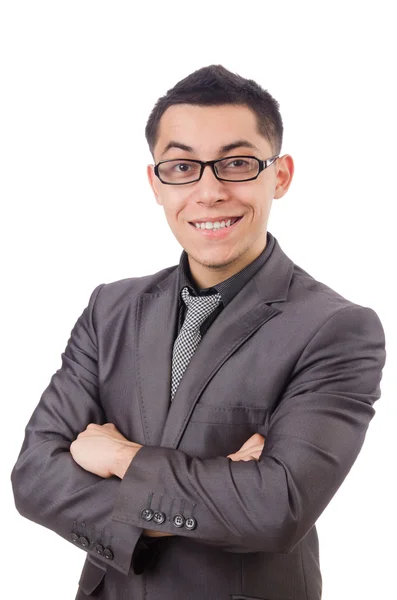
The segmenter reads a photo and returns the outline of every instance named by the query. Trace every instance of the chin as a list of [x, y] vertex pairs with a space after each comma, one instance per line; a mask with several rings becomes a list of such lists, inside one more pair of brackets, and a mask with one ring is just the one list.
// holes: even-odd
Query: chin
[[187, 249], [186, 251], [193, 260], [199, 264], [205, 267], [210, 268], [219, 268], [226, 267], [234, 262], [238, 257], [238, 253], [234, 254], [220, 252], [219, 248], [208, 252], [204, 251], [203, 252], [197, 251], [190, 252]]

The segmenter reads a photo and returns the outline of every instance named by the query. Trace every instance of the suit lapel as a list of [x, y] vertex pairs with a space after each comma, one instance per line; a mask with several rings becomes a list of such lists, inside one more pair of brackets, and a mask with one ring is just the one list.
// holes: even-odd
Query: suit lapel
[[281, 302], [286, 299], [294, 266], [292, 262], [283, 252], [275, 239], [275, 245], [266, 263], [221, 312], [203, 337], [184, 374], [171, 404], [170, 400], [172, 353], [176, 332], [178, 312], [178, 268], [159, 284], [155, 293], [142, 293], [138, 300], [136, 329], [137, 335], [136, 365], [137, 387], [146, 444], [177, 448], [192, 412], [204, 388], [222, 365], [256, 330], [282, 311], [268, 304], [272, 302]]
[[146, 445], [159, 445], [170, 402], [171, 378], [171, 361], [175, 330], [177, 325], [178, 299], [177, 287], [178, 283], [178, 272], [177, 267], [162, 283], [162, 292], [157, 289], [155, 293], [143, 293], [139, 296], [136, 317], [136, 374], [137, 390]]

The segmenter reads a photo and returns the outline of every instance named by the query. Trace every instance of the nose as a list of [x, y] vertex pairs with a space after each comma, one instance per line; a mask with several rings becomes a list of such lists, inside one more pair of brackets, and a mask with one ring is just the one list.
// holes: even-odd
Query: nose
[[205, 178], [206, 176], [207, 178], [209, 177], [211, 181], [214, 179], [218, 182], [218, 180], [215, 176], [215, 174], [213, 170], [212, 165], [206, 164], [204, 167], [201, 179]]
[[196, 188], [198, 196], [202, 201], [204, 200], [212, 202], [217, 201], [224, 198], [227, 194], [227, 190], [224, 182], [220, 181], [216, 178], [214, 173], [210, 165], [205, 165], [201, 179], [196, 183]]

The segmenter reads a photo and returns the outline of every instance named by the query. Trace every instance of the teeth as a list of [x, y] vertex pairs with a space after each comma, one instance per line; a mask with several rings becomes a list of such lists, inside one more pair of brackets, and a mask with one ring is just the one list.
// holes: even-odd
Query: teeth
[[229, 227], [237, 220], [237, 218], [235, 219], [228, 219], [227, 221], [217, 222], [212, 223], [212, 222], [195, 223], [196, 228], [199, 229], [207, 229], [209, 230], [214, 229], [216, 230], [220, 228]]

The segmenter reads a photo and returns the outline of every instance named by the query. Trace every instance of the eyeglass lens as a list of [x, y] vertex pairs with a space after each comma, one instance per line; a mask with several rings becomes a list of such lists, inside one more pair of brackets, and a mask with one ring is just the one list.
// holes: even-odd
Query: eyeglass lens
[[[259, 164], [257, 160], [246, 157], [235, 157], [231, 159], [227, 158], [220, 161], [215, 164], [215, 169], [220, 178], [231, 181], [249, 179], [256, 176], [259, 170]], [[163, 181], [171, 183], [187, 183], [198, 179], [200, 174], [201, 164], [192, 161], [172, 160], [159, 165], [159, 173]]]

